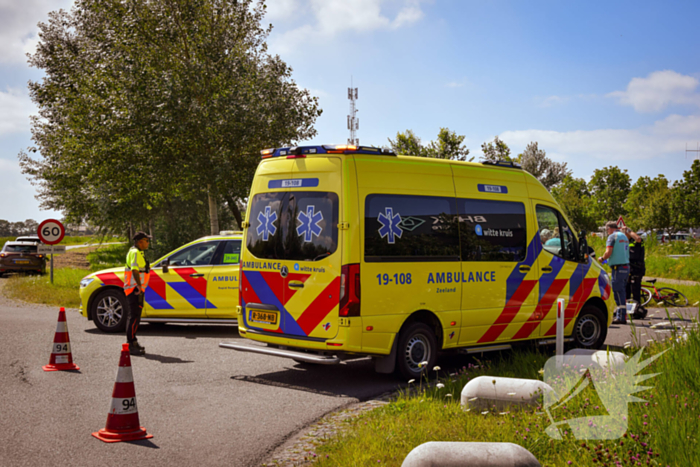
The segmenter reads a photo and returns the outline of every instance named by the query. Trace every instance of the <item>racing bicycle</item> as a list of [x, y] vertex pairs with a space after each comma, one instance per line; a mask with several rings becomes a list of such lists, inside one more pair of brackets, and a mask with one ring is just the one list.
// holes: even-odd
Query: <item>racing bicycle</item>
[[[652, 298], [660, 305], [667, 306], [684, 307], [688, 305], [688, 299], [684, 294], [674, 289], [668, 287], [656, 288], [655, 284], [658, 279], [647, 280], [648, 284], [643, 284], [641, 291], [642, 306], [648, 305]], [[653, 291], [649, 288], [653, 288]]]

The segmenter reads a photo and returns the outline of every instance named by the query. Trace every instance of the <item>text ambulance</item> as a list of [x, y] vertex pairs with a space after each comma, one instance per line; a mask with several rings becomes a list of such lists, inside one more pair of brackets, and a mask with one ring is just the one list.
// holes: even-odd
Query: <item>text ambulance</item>
[[604, 270], [588, 256], [585, 237], [579, 239], [549, 192], [532, 176], [513, 163], [474, 163], [401, 156], [379, 148], [346, 146], [316, 146], [265, 150], [254, 179], [249, 200], [241, 256], [239, 334], [267, 346], [222, 342], [221, 347], [291, 358], [308, 363], [330, 364], [360, 356], [374, 356], [377, 372], [392, 372], [397, 368], [406, 377], [417, 377], [425, 366], [432, 368], [440, 351], [453, 349], [474, 352], [505, 348], [515, 341], [547, 341], [555, 336], [555, 304], [558, 298], [565, 298], [566, 334], [578, 347], [599, 348], [605, 340], [614, 305], [610, 298], [610, 281]]

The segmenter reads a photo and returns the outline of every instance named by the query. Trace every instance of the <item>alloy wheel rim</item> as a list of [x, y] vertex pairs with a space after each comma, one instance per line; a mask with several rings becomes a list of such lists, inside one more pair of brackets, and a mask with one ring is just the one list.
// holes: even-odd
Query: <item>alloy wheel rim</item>
[[120, 302], [114, 297], [108, 296], [99, 301], [97, 308], [97, 316], [100, 323], [107, 327], [115, 327], [121, 321], [123, 313], [123, 309]]

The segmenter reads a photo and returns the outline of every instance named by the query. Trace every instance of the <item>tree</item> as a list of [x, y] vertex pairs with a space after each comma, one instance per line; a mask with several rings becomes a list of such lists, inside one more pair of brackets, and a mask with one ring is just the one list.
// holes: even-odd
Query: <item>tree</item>
[[621, 170], [615, 166], [612, 166], [601, 169], [596, 169], [591, 179], [588, 184], [588, 188], [594, 200], [594, 214], [599, 226], [610, 220], [617, 220], [618, 216], [627, 214], [624, 204], [630, 191], [630, 178], [626, 170]]
[[395, 140], [388, 139], [392, 149], [397, 154], [401, 154], [432, 158], [466, 161], [469, 154], [469, 149], [462, 144], [465, 138], [465, 135], [459, 135], [447, 128], [441, 128], [438, 134], [437, 140], [431, 142], [427, 145], [422, 144], [420, 138], [417, 137], [412, 130], [406, 130], [404, 133], [398, 132]]
[[674, 214], [673, 210], [671, 189], [665, 176], [661, 175], [653, 179], [645, 176], [639, 177], [631, 189], [625, 204], [625, 209], [629, 215], [628, 224], [635, 229], [656, 230], [668, 230], [679, 221]]
[[675, 207], [684, 217], [683, 227], [696, 227], [700, 226], [700, 160], [694, 160], [689, 171], [684, 171], [683, 178], [674, 184], [674, 189], [675, 195], [673, 198], [673, 203]]
[[560, 184], [552, 188], [551, 193], [562, 209], [574, 225], [575, 230], [597, 231], [598, 225], [593, 208], [594, 203], [590, 192], [584, 179], [573, 178], [571, 175], [567, 175]]
[[245, 156], [265, 147], [277, 147], [314, 136], [313, 124], [321, 112], [316, 101], [307, 90], [299, 89], [291, 78], [291, 69], [277, 56], [268, 55], [265, 41], [270, 31], [260, 26], [265, 10], [264, 1], [244, 0], [151, 0], [77, 0], [71, 12], [51, 12], [48, 23], [40, 23], [40, 44], [29, 62], [46, 73], [44, 80], [30, 83], [30, 95], [39, 108], [40, 117], [32, 120], [32, 135], [41, 160], [19, 153], [23, 170], [39, 187], [42, 207], [63, 210], [69, 222], [89, 221], [124, 232], [127, 225], [133, 228], [153, 228], [154, 218], [167, 215], [169, 204], [204, 199], [204, 210], [209, 212], [210, 233], [218, 233], [220, 206], [226, 206], [235, 220], [242, 221], [236, 200], [246, 196], [258, 158]]
[[483, 160], [495, 162], [501, 160], [512, 161], [514, 160], [510, 157], [511, 151], [507, 144], [501, 140], [498, 136], [495, 136], [493, 142], [486, 142], [482, 144]]
[[563, 163], [555, 162], [546, 156], [546, 152], [538, 148], [538, 142], [531, 142], [526, 148], [524, 152], [518, 155], [516, 161], [521, 164], [522, 168], [537, 178], [550, 192], [554, 186], [562, 182], [566, 176], [571, 175], [571, 171], [567, 169], [567, 163]]

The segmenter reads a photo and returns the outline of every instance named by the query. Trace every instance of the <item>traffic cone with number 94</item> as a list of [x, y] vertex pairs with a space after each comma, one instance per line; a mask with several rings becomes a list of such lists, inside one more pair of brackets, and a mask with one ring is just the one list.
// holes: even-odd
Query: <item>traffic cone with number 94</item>
[[108, 414], [105, 428], [93, 433], [91, 435], [107, 443], [113, 442], [130, 441], [152, 438], [154, 436], [147, 433], [144, 427], [140, 427], [129, 350], [129, 345], [125, 343], [122, 348], [116, 380], [113, 391], [112, 400]]
[[49, 364], [42, 367], [44, 371], [54, 371], [79, 370], [80, 368], [73, 363], [69, 336], [65, 313], [65, 308], [61, 306], [59, 313], [57, 325]]

